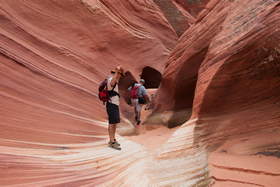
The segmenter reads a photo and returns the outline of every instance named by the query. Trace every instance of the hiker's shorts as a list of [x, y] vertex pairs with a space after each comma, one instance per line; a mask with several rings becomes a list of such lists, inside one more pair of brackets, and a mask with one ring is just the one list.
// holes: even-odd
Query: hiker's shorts
[[137, 113], [138, 111], [138, 113], [141, 112], [142, 107], [141, 103], [140, 105], [138, 99], [131, 99], [132, 106], [134, 106]]
[[106, 108], [108, 116], [109, 124], [115, 124], [120, 123], [120, 117], [119, 106], [115, 104], [108, 102], [106, 104]]

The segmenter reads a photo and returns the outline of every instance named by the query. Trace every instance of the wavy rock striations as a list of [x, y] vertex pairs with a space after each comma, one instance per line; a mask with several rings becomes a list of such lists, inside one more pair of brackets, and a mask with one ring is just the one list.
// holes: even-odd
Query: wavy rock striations
[[[210, 154], [210, 173], [216, 181], [214, 186], [237, 186], [241, 185], [264, 186], [279, 186], [279, 170], [275, 164], [280, 162], [266, 155], [277, 155], [279, 149], [280, 99], [279, 95], [280, 73], [280, 6], [280, 2], [276, 0], [233, 1], [223, 0], [218, 2], [213, 0], [207, 6], [212, 8], [202, 11], [197, 19], [197, 23], [191, 27], [184, 33], [170, 56], [167, 67], [163, 75], [163, 80], [157, 95], [157, 103], [154, 116], [164, 113], [171, 113], [165, 125], [172, 126], [183, 123], [178, 118], [179, 113], [181, 118], [194, 120], [194, 144], [205, 148]], [[237, 172], [239, 168], [246, 170], [257, 171], [250, 175], [243, 172], [236, 177]], [[271, 170], [275, 170], [275, 175], [264, 175]], [[270, 168], [261, 169], [263, 165], [269, 164]], [[235, 151], [230, 151], [232, 146], [236, 147]], [[267, 141], [270, 136], [273, 141]], [[225, 143], [224, 148], [218, 148]], [[236, 151], [241, 148], [244, 152]], [[256, 165], [249, 165], [252, 161]], [[214, 165], [220, 165], [219, 169]], [[261, 176], [257, 173], [265, 173]], [[239, 163], [238, 158], [243, 161]], [[244, 142], [251, 142], [250, 145]], [[231, 170], [226, 168], [236, 168]], [[263, 138], [265, 134], [267, 138]]]
[[148, 183], [144, 175], [141, 179], [141, 165], [143, 158], [143, 148], [131, 142], [123, 140], [124, 148], [123, 152], [118, 152], [107, 148], [107, 129], [106, 114], [102, 105], [97, 98], [97, 87], [99, 83], [108, 74], [110, 69], [120, 64], [134, 75], [140, 74], [143, 68], [147, 66], [162, 71], [167, 58], [177, 39], [176, 34], [171, 27], [153, 1], [130, 0], [118, 1], [105, 1], [97, 0], [71, 1], [67, 0], [53, 1], [36, 1], [32, 0], [22, 1], [0, 1], [0, 80], [1, 126], [0, 161], [0, 185], [37, 186], [53, 185], [94, 186], [109, 181], [115, 186], [119, 183], [131, 187], [135, 178], [143, 181], [144, 186]]
[[[11, 0], [0, 2], [0, 100], [1, 104], [0, 186], [190, 186], [221, 186], [279, 186], [280, 114], [280, 15], [280, 0], [190, 0], [186, 1], [128, 0], [113, 1], [107, 0], [79, 0], [42, 1], [28, 0], [22, 1]], [[121, 86], [123, 91], [132, 79], [138, 79], [143, 69], [148, 67], [155, 72], [163, 73], [162, 81], [156, 96], [154, 111], [149, 120], [172, 127], [182, 124], [168, 140], [156, 150], [150, 150], [123, 137], [119, 137], [123, 150], [118, 152], [107, 147], [107, 123], [104, 108], [97, 98], [97, 87], [99, 83], [117, 63], [129, 70]], [[128, 106], [122, 100], [123, 116], [129, 117]], [[127, 119], [123, 118], [124, 123], [130, 125]]]

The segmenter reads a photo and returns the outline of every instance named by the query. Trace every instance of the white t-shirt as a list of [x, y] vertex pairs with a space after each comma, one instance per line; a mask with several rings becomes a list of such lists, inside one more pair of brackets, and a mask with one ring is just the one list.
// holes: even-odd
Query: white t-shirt
[[[110, 98], [112, 99], [109, 101], [108, 102], [115, 104], [119, 106], [119, 96], [117, 95]], [[113, 88], [110, 83], [111, 83], [111, 82], [113, 78], [114, 77], [109, 77], [107, 83], [108, 92], [109, 91], [113, 89]], [[118, 85], [117, 83], [114, 89], [114, 92], [115, 90], [118, 94]]]

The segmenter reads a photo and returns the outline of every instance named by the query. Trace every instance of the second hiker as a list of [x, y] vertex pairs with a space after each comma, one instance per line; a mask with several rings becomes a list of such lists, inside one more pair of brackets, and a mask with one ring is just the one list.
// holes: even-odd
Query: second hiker
[[136, 124], [139, 125], [141, 122], [141, 114], [142, 106], [150, 102], [150, 100], [145, 87], [144, 88], [145, 81], [144, 79], [140, 79], [140, 83], [134, 82], [128, 89], [130, 93], [131, 104], [132, 104], [134, 108]]

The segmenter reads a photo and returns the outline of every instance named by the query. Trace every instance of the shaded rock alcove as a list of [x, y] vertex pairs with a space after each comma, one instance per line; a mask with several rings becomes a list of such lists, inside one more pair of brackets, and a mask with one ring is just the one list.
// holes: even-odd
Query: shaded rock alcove
[[152, 88], [158, 88], [160, 84], [162, 77], [161, 73], [155, 69], [151, 67], [147, 66], [148, 67], [143, 68], [142, 73], [140, 76], [142, 80], [143, 79], [145, 80], [145, 84], [144, 85], [147, 89]]
[[[154, 121], [160, 121], [170, 128], [175, 127], [181, 125], [190, 119], [192, 112], [193, 104], [198, 76], [200, 66], [202, 62], [203, 62], [208, 51], [208, 46], [206, 46], [190, 57], [183, 63], [178, 67], [178, 71], [174, 73], [172, 68], [168, 68], [169, 64], [167, 67], [167, 71], [165, 71], [163, 77], [167, 77], [161, 81], [160, 90], [164, 90], [157, 93], [155, 100], [155, 109], [153, 113], [150, 117], [158, 120]], [[163, 118], [157, 116], [162, 114]], [[174, 66], [172, 63], [170, 67]], [[173, 55], [176, 56], [177, 52]], [[161, 120], [165, 117], [164, 121]], [[172, 83], [170, 82], [172, 79]]]
[[168, 122], [168, 127], [174, 127], [182, 124], [188, 120], [190, 119], [192, 112], [193, 104], [198, 76], [198, 72], [201, 64], [203, 61], [208, 50], [208, 46], [193, 56], [185, 63], [183, 65], [180, 70], [176, 76], [175, 81], [176, 79], [176, 84], [174, 88], [174, 98], [173, 96], [174, 103], [173, 110], [175, 111], [171, 117]]

